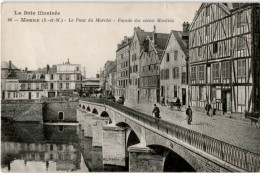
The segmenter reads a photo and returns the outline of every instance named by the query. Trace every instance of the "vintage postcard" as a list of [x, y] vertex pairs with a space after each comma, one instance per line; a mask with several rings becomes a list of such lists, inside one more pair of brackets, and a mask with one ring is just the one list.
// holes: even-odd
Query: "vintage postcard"
[[1, 3], [1, 149], [1, 172], [6, 173], [103, 172], [230, 172], [260, 172], [260, 123], [260, 3], [244, 3], [232, 2], [222, 3], [182, 2], [84, 3]]

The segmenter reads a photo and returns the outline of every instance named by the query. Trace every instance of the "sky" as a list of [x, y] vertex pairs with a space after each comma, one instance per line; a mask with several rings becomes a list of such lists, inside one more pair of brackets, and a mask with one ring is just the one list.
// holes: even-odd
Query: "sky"
[[[86, 68], [86, 73], [87, 77], [92, 77], [102, 68], [107, 60], [115, 60], [117, 45], [126, 36], [131, 37], [134, 33], [133, 28], [138, 26], [148, 32], [152, 32], [155, 24], [157, 33], [170, 33], [171, 30], [182, 30], [183, 21], [191, 23], [201, 3], [163, 3], [6, 3], [2, 4], [2, 49], [1, 56], [2, 60], [7, 61], [11, 60], [13, 64], [22, 69], [26, 67], [31, 70], [45, 67], [47, 64], [52, 65], [64, 63], [69, 57], [70, 63], [80, 64]], [[54, 19], [59, 18], [67, 21], [59, 22], [21, 22], [21, 18], [32, 19]], [[37, 15], [38, 11], [55, 11], [60, 12], [60, 15]], [[95, 22], [96, 18], [111, 19], [111, 22]], [[158, 18], [175, 20], [173, 22], [156, 22]], [[118, 19], [132, 19], [132, 22], [126, 22], [118, 21]], [[155, 22], [142, 22], [145, 19], [154, 19]], [[81, 19], [86, 19], [86, 22], [76, 22], [76, 18]], [[89, 17], [95, 20], [93, 22], [88, 22]], [[8, 22], [8, 18], [12, 18], [13, 22]], [[134, 22], [135, 19], [140, 19], [141, 22]], [[36, 13], [35, 15], [28, 13], [32, 11]], [[73, 23], [68, 21], [74, 19]], [[27, 14], [23, 14], [26, 10]], [[21, 15], [17, 14], [21, 11]]]

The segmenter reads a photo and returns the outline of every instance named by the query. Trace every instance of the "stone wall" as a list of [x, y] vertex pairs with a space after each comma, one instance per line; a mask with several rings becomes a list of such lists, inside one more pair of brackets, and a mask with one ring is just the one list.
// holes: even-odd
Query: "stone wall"
[[[77, 121], [76, 117], [77, 115], [77, 111], [78, 101], [60, 101], [56, 102], [43, 103], [43, 121], [46, 122], [57, 122], [61, 121], [64, 122], [75, 122]], [[59, 112], [63, 112], [63, 119], [59, 119]]]
[[42, 103], [40, 103], [33, 101], [2, 101], [1, 106], [1, 117], [8, 118], [9, 118], [15, 121], [27, 121], [38, 122], [42, 122]]

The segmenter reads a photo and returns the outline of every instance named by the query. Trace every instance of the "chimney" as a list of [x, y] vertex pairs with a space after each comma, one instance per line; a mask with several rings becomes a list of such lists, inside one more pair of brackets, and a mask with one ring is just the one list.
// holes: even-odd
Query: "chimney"
[[67, 63], [70, 64], [69, 59], [68, 57], [67, 61], [68, 59]]
[[49, 68], [50, 68], [48, 64], [47, 64], [46, 68], [48, 74], [49, 72]]
[[144, 31], [139, 27], [138, 25], [138, 27], [134, 27], [134, 32]]
[[153, 38], [152, 39], [154, 45], [156, 45], [157, 41], [156, 27], [154, 24]]
[[8, 69], [9, 73], [10, 73], [12, 68], [11, 64], [12, 66], [11, 60], [9, 60], [9, 64]]
[[26, 74], [28, 72], [28, 68], [26, 66], [25, 70]]
[[127, 42], [128, 37], [126, 36], [124, 36], [124, 40]]
[[188, 31], [188, 29], [190, 25], [188, 22], [184, 22], [183, 25], [183, 32], [187, 33]]

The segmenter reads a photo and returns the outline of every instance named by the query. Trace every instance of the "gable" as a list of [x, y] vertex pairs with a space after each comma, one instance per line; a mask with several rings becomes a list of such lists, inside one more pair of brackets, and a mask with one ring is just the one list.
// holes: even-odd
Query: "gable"
[[[189, 28], [189, 31], [191, 31], [197, 28], [213, 21], [215, 21], [229, 15], [230, 13], [230, 9], [227, 7], [231, 5], [225, 5], [222, 3], [202, 3], [202, 4], [196, 14]], [[209, 11], [209, 15], [207, 15], [207, 7]]]

